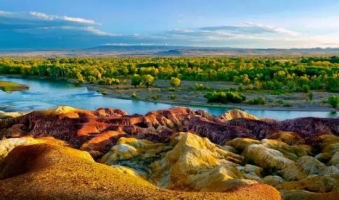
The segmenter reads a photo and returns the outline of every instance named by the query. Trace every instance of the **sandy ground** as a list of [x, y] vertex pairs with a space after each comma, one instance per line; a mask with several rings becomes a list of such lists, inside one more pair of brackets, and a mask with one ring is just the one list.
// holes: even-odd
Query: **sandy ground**
[[[145, 101], [182, 105], [213, 107], [223, 107], [232, 108], [253, 109], [280, 110], [320, 111], [336, 111], [330, 105], [323, 102], [334, 93], [312, 91], [313, 95], [313, 100], [309, 101], [306, 93], [292, 93], [276, 95], [270, 94], [270, 91], [247, 91], [243, 92], [247, 99], [248, 100], [260, 97], [264, 97], [266, 100], [266, 105], [252, 105], [247, 103], [235, 104], [229, 104], [207, 103], [207, 99], [203, 96], [209, 91], [196, 91], [193, 89], [196, 81], [182, 81], [180, 87], [175, 89], [175, 91], [169, 89], [170, 85], [168, 80], [156, 80], [153, 87], [148, 88], [144, 87], [136, 87], [131, 86], [130, 81], [126, 80], [124, 84], [122, 79], [121, 84], [116, 86], [106, 86], [94, 84], [84, 84], [88, 89], [100, 92], [109, 97], [127, 99], [132, 99], [132, 94], [135, 94], [137, 99]], [[238, 86], [233, 83], [225, 82], [197, 82], [209, 87], [211, 90], [236, 89]]]

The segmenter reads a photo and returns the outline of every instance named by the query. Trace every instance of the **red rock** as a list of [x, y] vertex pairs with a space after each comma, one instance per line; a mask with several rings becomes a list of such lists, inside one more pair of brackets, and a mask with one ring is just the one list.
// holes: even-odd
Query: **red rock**
[[213, 142], [219, 144], [223, 144], [227, 141], [237, 137], [243, 137], [256, 139], [273, 138], [279, 138], [281, 132], [287, 131], [297, 135], [296, 138], [303, 138], [307, 144], [316, 145], [318, 136], [325, 134], [332, 134], [339, 135], [339, 119], [305, 118], [301, 118], [279, 122], [272, 120], [261, 120], [242, 118], [238, 118], [230, 120], [225, 120], [219, 117], [215, 117], [204, 111], [194, 111], [188, 108], [180, 107], [150, 112], [145, 115], [128, 115], [123, 111], [116, 109], [100, 108], [95, 111], [90, 111], [75, 109], [69, 107], [65, 108], [61, 107], [54, 110], [32, 112], [26, 115], [15, 118], [0, 120], [0, 136], [9, 138], [30, 135], [34, 137], [40, 137], [51, 136], [69, 143], [72, 147], [86, 150], [97, 156], [104, 154], [113, 146], [120, 137], [133, 137], [141, 139], [146, 139], [156, 142], [167, 142], [172, 135], [180, 131], [190, 131], [203, 137], [207, 137]]

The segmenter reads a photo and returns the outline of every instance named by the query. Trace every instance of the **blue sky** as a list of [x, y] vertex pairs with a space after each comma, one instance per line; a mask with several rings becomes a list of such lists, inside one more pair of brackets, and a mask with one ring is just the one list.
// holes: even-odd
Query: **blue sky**
[[236, 0], [88, 0], [0, 0], [0, 48], [82, 48], [108, 44], [156, 44], [225, 47], [261, 48], [339, 47], [339, 1], [333, 0]]

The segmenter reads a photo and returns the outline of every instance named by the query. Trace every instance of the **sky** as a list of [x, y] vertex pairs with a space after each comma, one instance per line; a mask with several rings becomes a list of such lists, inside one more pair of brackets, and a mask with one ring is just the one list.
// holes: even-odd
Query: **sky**
[[103, 45], [162, 45], [185, 46], [214, 47], [259, 48], [290, 48], [339, 47], [339, 0], [333, 0], [184, 0], [0, 0], [0, 49], [39, 48], [61, 49], [66, 48], [86, 48]]

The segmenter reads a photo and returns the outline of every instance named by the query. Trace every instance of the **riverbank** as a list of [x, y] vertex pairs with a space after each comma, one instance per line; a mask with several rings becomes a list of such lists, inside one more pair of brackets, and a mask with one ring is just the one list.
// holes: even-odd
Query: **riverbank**
[[[264, 110], [287, 111], [307, 111], [330, 112], [336, 112], [337, 110], [333, 108], [325, 102], [329, 96], [333, 95], [333, 93], [323, 92], [313, 92], [313, 100], [310, 101], [305, 93], [293, 93], [277, 95], [270, 94], [267, 92], [258, 92], [254, 91], [248, 92], [242, 92], [247, 98], [249, 100], [261, 97], [265, 98], [267, 102], [265, 105], [252, 105], [248, 103], [240, 103], [236, 104], [232, 103], [225, 104], [215, 103], [208, 103], [206, 98], [204, 96], [208, 91], [197, 91], [193, 89], [195, 82], [191, 81], [182, 81], [182, 84], [180, 88], [169, 88], [169, 81], [165, 80], [156, 80], [154, 86], [150, 88], [142, 87], [132, 87], [127, 80], [126, 85], [111, 86], [107, 86], [95, 84], [81, 84], [90, 90], [99, 92], [106, 96], [111, 98], [130, 99], [151, 102], [162, 103], [174, 105], [196, 107], [219, 108], [239, 109], [246, 110]], [[238, 87], [232, 83], [218, 82], [204, 82], [203, 84], [211, 90], [225, 90]]]
[[[128, 79], [127, 80], [121, 79], [119, 85], [108, 86], [96, 84], [91, 84], [87, 83], [83, 84], [77, 84], [77, 81], [72, 79], [53, 79], [46, 77], [24, 77], [20, 75], [3, 75], [4, 77], [15, 78], [20, 78], [34, 80], [38, 79], [45, 80], [67, 81], [70, 83], [76, 84], [82, 87], [87, 87], [89, 91], [94, 91], [102, 93], [106, 97], [139, 101], [161, 103], [173, 105], [193, 107], [234, 109], [251, 110], [293, 111], [316, 112], [335, 112], [336, 110], [326, 103], [328, 97], [335, 93], [332, 93], [316, 91], [312, 91], [313, 95], [313, 100], [309, 101], [307, 95], [304, 93], [292, 93], [276, 95], [270, 93], [270, 91], [244, 91], [243, 93], [248, 100], [254, 99], [262, 96], [266, 101], [266, 105], [252, 105], [247, 103], [233, 104], [220, 104], [216, 103], [210, 104], [204, 96], [207, 92], [215, 90], [223, 90], [236, 89], [238, 86], [233, 83], [227, 82], [207, 82], [185, 81], [181, 81], [181, 86], [177, 88], [171, 88], [169, 80], [156, 80], [153, 87], [148, 88], [144, 87], [133, 87]], [[210, 89], [207, 91], [200, 91], [194, 89], [196, 83], [201, 84]]]

